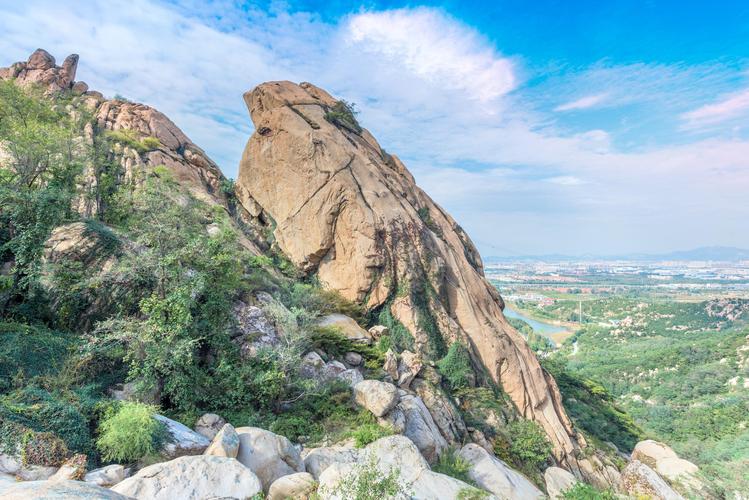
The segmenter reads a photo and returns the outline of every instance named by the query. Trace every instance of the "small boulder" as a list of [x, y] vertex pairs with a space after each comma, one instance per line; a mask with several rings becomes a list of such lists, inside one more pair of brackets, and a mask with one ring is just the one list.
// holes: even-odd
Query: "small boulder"
[[361, 327], [355, 320], [345, 315], [335, 313], [337, 314], [330, 314], [323, 317], [318, 321], [318, 326], [323, 327], [330, 327], [338, 329], [342, 335], [355, 342], [365, 344], [372, 344], [372, 335]]
[[344, 356], [344, 360], [348, 365], [353, 366], [357, 366], [361, 365], [363, 360], [362, 356], [358, 353], [354, 352], [347, 352]]
[[179, 422], [170, 419], [161, 415], [155, 415], [154, 418], [165, 425], [168, 435], [166, 441], [162, 447], [161, 454], [169, 459], [187, 455], [198, 455], [204, 452], [206, 448], [210, 445], [210, 441], [204, 436], [194, 431]]
[[533, 483], [520, 473], [511, 468], [504, 462], [490, 454], [484, 448], [472, 443], [468, 443], [460, 450], [459, 455], [472, 466], [467, 475], [481, 488], [490, 492], [501, 499], [538, 499], [545, 498], [543, 494]]
[[207, 413], [199, 417], [195, 424], [194, 429], [196, 432], [202, 435], [211, 441], [227, 422], [219, 415], [213, 413]]
[[73, 480], [79, 481], [84, 479], [86, 469], [87, 459], [86, 455], [80, 454], [76, 454], [64, 462], [57, 471], [56, 473], [49, 478], [50, 481]]
[[335, 463], [357, 463], [359, 456], [359, 449], [348, 446], [332, 446], [328, 447], [322, 447], [309, 450], [304, 457], [304, 463], [306, 470], [317, 480], [324, 471], [330, 466]]
[[397, 382], [399, 386], [405, 389], [409, 388], [410, 384], [416, 376], [421, 371], [423, 364], [419, 355], [409, 351], [403, 351], [400, 356], [400, 359], [398, 365], [398, 375]]
[[100, 486], [109, 487], [114, 485], [124, 480], [127, 476], [128, 471], [124, 466], [117, 464], [113, 464], [97, 469], [93, 470], [84, 476], [84, 481], [90, 483]]
[[306, 472], [300, 472], [281, 477], [273, 482], [268, 491], [267, 500], [285, 500], [289, 499], [300, 500], [309, 500], [313, 495], [317, 489], [317, 483], [312, 475]]
[[684, 483], [684, 485], [698, 490], [702, 488], [702, 484], [696, 476], [699, 470], [698, 466], [687, 460], [680, 458], [673, 449], [662, 443], [652, 440], [645, 440], [637, 443], [632, 453], [632, 460], [638, 460], [652, 468], [660, 475], [671, 481]]
[[383, 336], [389, 334], [389, 328], [383, 325], [377, 325], [370, 327], [368, 331], [374, 340], [379, 340]]
[[261, 491], [261, 483], [254, 473], [235, 459], [204, 455], [202, 456], [183, 456], [167, 462], [159, 463], [143, 468], [135, 475], [113, 486], [111, 490], [137, 499], [150, 500], [197, 500], [219, 498], [249, 498]]
[[88, 85], [84, 82], [82, 81], [78, 81], [73, 84], [72, 89], [71, 89], [73, 94], [77, 95], [81, 95], [86, 93], [89, 89]]
[[621, 487], [623, 491], [631, 495], [636, 496], [640, 495], [654, 498], [660, 500], [683, 500], [683, 497], [671, 488], [652, 468], [638, 460], [632, 460], [621, 473]]
[[353, 386], [354, 398], [357, 403], [367, 409], [376, 417], [381, 417], [385, 415], [398, 403], [399, 399], [398, 389], [392, 384], [375, 380], [365, 380]]
[[2, 500], [57, 500], [74, 499], [97, 500], [132, 500], [131, 498], [117, 492], [89, 483], [71, 480], [49, 481], [40, 481], [19, 482], [2, 492]]
[[547, 493], [551, 500], [557, 500], [563, 498], [562, 494], [573, 487], [578, 481], [573, 474], [566, 470], [559, 467], [552, 466], [546, 469], [544, 473], [544, 477]]
[[266, 493], [271, 484], [280, 477], [297, 472], [304, 472], [304, 464], [298, 451], [286, 437], [278, 435], [266, 430], [254, 427], [241, 427], [236, 429], [240, 441], [237, 459], [255, 473], [261, 481], [263, 489]]
[[204, 453], [206, 455], [233, 458], [237, 457], [239, 446], [239, 437], [232, 424], [226, 423], [213, 439], [211, 443]]

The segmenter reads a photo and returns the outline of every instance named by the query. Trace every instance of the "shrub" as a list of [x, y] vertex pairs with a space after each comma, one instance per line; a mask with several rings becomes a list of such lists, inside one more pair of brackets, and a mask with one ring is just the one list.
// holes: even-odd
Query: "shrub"
[[471, 479], [468, 474], [471, 468], [471, 464], [459, 455], [456, 449], [451, 447], [446, 450], [441, 454], [437, 463], [432, 468], [433, 471], [450, 476], [466, 483], [473, 485], [474, 483]]
[[394, 433], [392, 429], [388, 427], [384, 427], [373, 423], [361, 425], [350, 434], [354, 439], [356, 448], [361, 448], [383, 437], [389, 436]]
[[28, 431], [23, 435], [22, 446], [22, 460], [24, 464], [31, 465], [51, 466], [53, 467], [61, 465], [66, 459], [69, 454], [68, 448], [62, 440], [53, 434], [48, 432], [39, 433], [32, 431]]
[[72, 344], [70, 336], [61, 332], [50, 330], [42, 326], [36, 326], [7, 321], [0, 321], [0, 391], [10, 390], [12, 386], [12, 377], [18, 377], [26, 379], [52, 372], [60, 366]]
[[373, 459], [365, 463], [357, 464], [333, 489], [322, 488], [323, 496], [334, 496], [351, 500], [379, 500], [404, 497], [409, 497], [409, 491], [399, 482], [400, 471], [396, 469], [391, 469], [385, 474]]
[[486, 491], [475, 488], [464, 488], [459, 490], [456, 498], [458, 500], [483, 500], [489, 498], [490, 494]]
[[350, 103], [344, 100], [340, 100], [331, 108], [327, 111], [324, 117], [328, 121], [338, 126], [343, 127], [356, 133], [361, 133], [362, 129], [355, 117], [357, 113], [354, 103]]
[[566, 500], [615, 500], [617, 497], [611, 490], [599, 490], [589, 484], [578, 482], [571, 488], [562, 492], [562, 498]]
[[471, 366], [470, 355], [466, 349], [462, 344], [455, 342], [450, 347], [445, 357], [437, 362], [437, 367], [439, 371], [446, 379], [452, 390], [456, 390], [466, 388], [470, 386], [473, 380], [474, 374]]
[[97, 441], [97, 446], [101, 452], [104, 459], [108, 461], [127, 462], [133, 462], [157, 452], [166, 436], [166, 430], [163, 424], [155, 419], [156, 408], [145, 404], [132, 402], [124, 402], [114, 412], [110, 412], [102, 421], [99, 428], [100, 436]]
[[552, 447], [548, 440], [546, 435], [539, 425], [529, 420], [521, 419], [511, 422], [508, 426], [508, 430], [510, 438], [510, 447], [509, 451], [512, 457], [517, 461], [534, 467], [538, 467], [547, 461], [552, 451]]

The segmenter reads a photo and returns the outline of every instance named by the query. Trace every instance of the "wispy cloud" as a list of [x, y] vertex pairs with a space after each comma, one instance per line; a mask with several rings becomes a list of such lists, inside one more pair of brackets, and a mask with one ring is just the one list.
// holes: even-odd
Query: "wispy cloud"
[[729, 95], [716, 102], [702, 106], [698, 108], [680, 115], [687, 128], [692, 128], [717, 124], [749, 113], [749, 89]]
[[589, 95], [558, 106], [553, 110], [558, 111], [566, 111], [584, 109], [592, 108], [597, 106], [608, 98], [608, 94], [604, 93], [599, 94]]

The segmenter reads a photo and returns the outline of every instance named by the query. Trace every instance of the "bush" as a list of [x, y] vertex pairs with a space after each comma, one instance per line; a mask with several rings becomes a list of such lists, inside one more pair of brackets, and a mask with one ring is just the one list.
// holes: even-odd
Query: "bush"
[[456, 449], [451, 447], [446, 450], [441, 454], [437, 463], [432, 468], [433, 471], [450, 476], [466, 483], [473, 485], [474, 483], [468, 474], [472, 465], [458, 454]]
[[328, 121], [338, 126], [343, 127], [355, 133], [361, 133], [362, 129], [355, 117], [357, 113], [354, 103], [350, 103], [344, 100], [340, 100], [331, 108], [327, 111], [324, 117]]
[[552, 447], [546, 435], [539, 425], [529, 420], [521, 419], [511, 422], [508, 426], [508, 431], [510, 438], [510, 444], [509, 451], [514, 460], [522, 464], [526, 464], [534, 467], [538, 467], [545, 463], [551, 455]]
[[357, 464], [352, 471], [348, 474], [333, 488], [329, 492], [326, 487], [321, 493], [325, 496], [333, 496], [350, 500], [379, 500], [404, 497], [410, 497], [409, 492], [399, 483], [400, 471], [396, 469], [391, 469], [386, 473], [380, 470], [377, 463], [373, 459], [368, 462]]
[[22, 446], [22, 460], [24, 464], [56, 467], [61, 465], [67, 458], [69, 454], [68, 448], [62, 440], [53, 434], [48, 432], [38, 433], [32, 431], [28, 431], [23, 435]]
[[445, 357], [437, 362], [437, 367], [439, 371], [446, 379], [452, 390], [456, 390], [466, 388], [470, 386], [474, 379], [474, 374], [471, 365], [470, 356], [467, 350], [462, 344], [455, 342], [450, 347]]
[[356, 448], [361, 448], [383, 437], [389, 436], [394, 433], [392, 429], [388, 427], [384, 427], [377, 424], [370, 423], [362, 425], [352, 432], [351, 435], [354, 439]]
[[114, 411], [109, 413], [103, 420], [99, 428], [100, 436], [96, 443], [104, 459], [108, 461], [125, 462], [134, 462], [157, 452], [166, 437], [166, 430], [163, 424], [155, 419], [156, 408], [145, 404], [132, 402], [124, 402]]
[[589, 484], [578, 482], [571, 488], [562, 492], [562, 498], [566, 500], [615, 500], [617, 497], [611, 490], [599, 490]]
[[42, 326], [37, 326], [7, 321], [0, 321], [0, 391], [6, 391], [12, 388], [14, 377], [23, 380], [27, 380], [36, 376], [52, 373], [60, 367], [72, 344], [70, 336], [61, 332], [50, 330]]

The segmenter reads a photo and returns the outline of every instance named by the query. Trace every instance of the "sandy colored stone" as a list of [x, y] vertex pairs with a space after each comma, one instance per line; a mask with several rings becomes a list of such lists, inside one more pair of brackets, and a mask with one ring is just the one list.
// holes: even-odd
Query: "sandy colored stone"
[[18, 483], [0, 492], [3, 500], [128, 500], [133, 498], [91, 483], [69, 480], [60, 481], [31, 481]]
[[488, 452], [477, 444], [469, 443], [460, 450], [459, 455], [471, 465], [468, 475], [479, 487], [494, 494], [498, 498], [503, 500], [526, 499], [530, 500], [544, 498], [543, 494], [533, 483], [520, 473], [511, 468], [505, 463]]
[[[546, 375], [521, 335], [510, 326], [502, 313], [503, 303], [495, 288], [485, 279], [481, 259], [473, 243], [455, 221], [416, 186], [412, 175], [396, 156], [384, 152], [369, 132], [356, 133], [328, 122], [324, 116], [332, 104], [328, 93], [309, 84], [297, 85], [290, 82], [271, 82], [260, 85], [244, 96], [255, 128], [242, 157], [237, 183], [241, 203], [274, 223], [275, 241], [288, 258], [302, 270], [316, 274], [322, 284], [349, 299], [366, 302], [369, 309], [383, 305], [390, 296], [398, 299], [389, 305], [391, 314], [408, 329], [415, 340], [417, 353], [429, 358], [434, 355], [433, 341], [420, 320], [419, 309], [427, 308], [444, 340], [464, 339], [474, 347], [471, 355], [486, 366], [489, 374], [510, 396], [522, 414], [538, 422], [548, 434], [560, 462], [574, 464], [573, 451], [580, 446], [561, 404], [561, 397], [554, 381]], [[425, 294], [426, 286], [438, 293]], [[412, 297], [424, 303], [412, 304]]]
[[304, 472], [304, 464], [298, 451], [286, 437], [278, 435], [266, 430], [254, 427], [241, 427], [236, 429], [240, 442], [237, 460], [254, 472], [260, 480], [264, 491], [267, 492], [271, 484], [280, 477], [297, 472]]
[[367, 409], [376, 417], [381, 417], [388, 413], [399, 401], [398, 389], [392, 384], [375, 380], [364, 380], [353, 387], [354, 398], [357, 403]]
[[306, 472], [300, 472], [281, 477], [272, 483], [268, 491], [267, 500], [285, 500], [289, 499], [300, 500], [307, 500], [312, 497], [317, 488], [317, 483], [312, 475]]
[[671, 486], [650, 467], [638, 460], [632, 460], [621, 473], [621, 487], [623, 491], [633, 496], [640, 495], [659, 500], [684, 500], [680, 494], [673, 490]]
[[573, 487], [579, 481], [570, 472], [558, 467], [549, 467], [544, 472], [544, 479], [548, 495], [551, 500], [557, 500], [562, 498], [562, 494]]
[[205, 450], [204, 455], [219, 456], [221, 457], [236, 458], [238, 453], [239, 445], [239, 437], [236, 431], [232, 425], [227, 422], [214, 437], [209, 447]]

